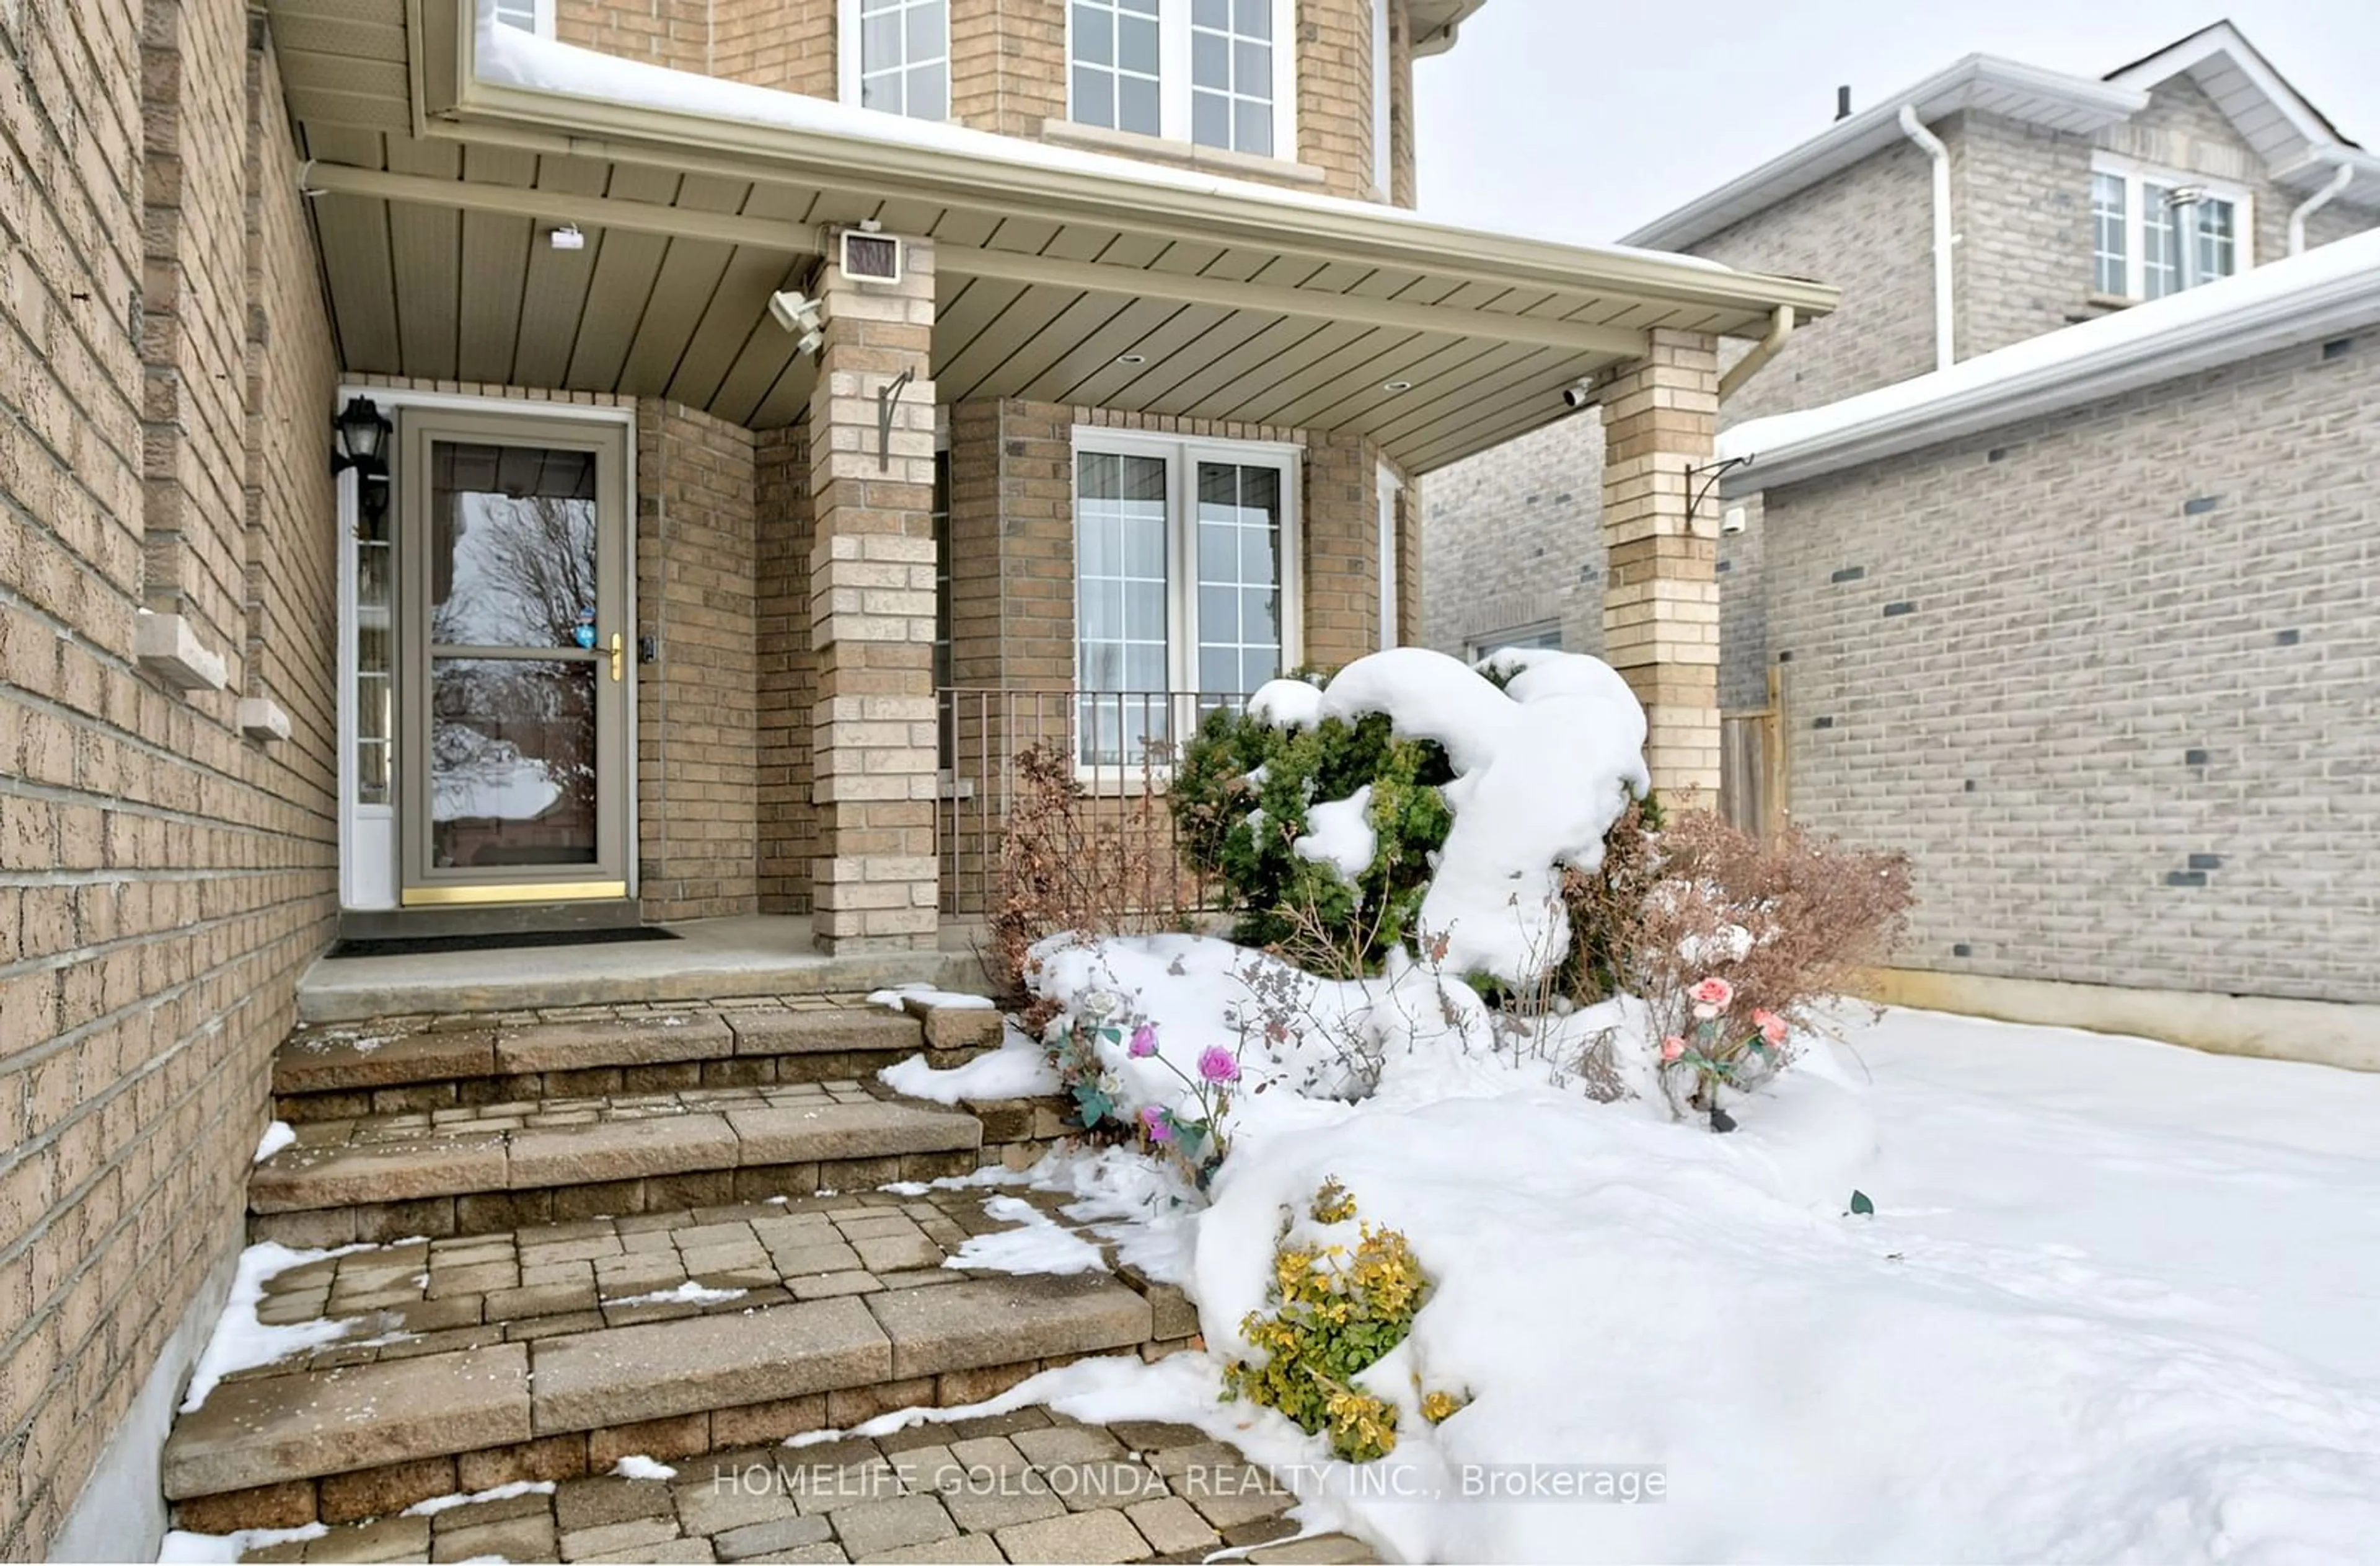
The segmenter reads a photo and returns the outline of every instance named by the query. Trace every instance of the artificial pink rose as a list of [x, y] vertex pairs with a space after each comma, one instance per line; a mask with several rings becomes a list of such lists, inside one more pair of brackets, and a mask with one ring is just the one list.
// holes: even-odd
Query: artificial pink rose
[[1764, 1009], [1755, 1009], [1752, 1019], [1766, 1043], [1772, 1048], [1782, 1047], [1788, 1036], [1788, 1026], [1784, 1019]]
[[1672, 1035], [1665, 1038], [1661, 1045], [1661, 1058], [1666, 1062], [1674, 1062], [1682, 1057], [1686, 1048], [1684, 1039], [1681, 1036]]
[[1716, 976], [1706, 977], [1693, 987], [1690, 995], [1694, 1002], [1709, 1005], [1723, 1012], [1733, 1001], [1733, 990], [1729, 981]]

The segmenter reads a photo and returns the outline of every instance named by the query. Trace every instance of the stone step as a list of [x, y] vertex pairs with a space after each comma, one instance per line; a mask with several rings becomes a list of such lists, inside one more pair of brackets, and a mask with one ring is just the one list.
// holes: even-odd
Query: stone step
[[[270, 1328], [310, 1324], [310, 1345], [275, 1364], [234, 1371], [176, 1425], [164, 1450], [163, 1485], [185, 1525], [203, 1532], [389, 1516], [428, 1497], [604, 1473], [628, 1453], [670, 1457], [757, 1446], [808, 1430], [846, 1426], [896, 1407], [974, 1404], [1043, 1368], [1090, 1354], [1127, 1352], [1153, 1358], [1191, 1342], [1196, 1317], [1180, 1293], [1128, 1270], [1025, 1275], [946, 1266], [971, 1236], [1014, 1227], [985, 1213], [983, 1186], [797, 1198], [526, 1228], [478, 1238], [406, 1241], [310, 1259], [266, 1281], [256, 1317]], [[1026, 1197], [1054, 1220], [1061, 1197], [1033, 1193]]]
[[304, 1246], [498, 1232], [528, 1224], [667, 1210], [697, 1205], [867, 1188], [899, 1180], [929, 1180], [974, 1171], [984, 1141], [983, 1121], [964, 1111], [899, 1099], [856, 1080], [576, 1098], [547, 1098], [309, 1122], [296, 1128], [297, 1140], [254, 1168], [249, 1181], [250, 1238]]
[[838, 1003], [592, 1011], [579, 1014], [528, 1014], [416, 1016], [352, 1024], [300, 1026], [276, 1052], [273, 1076], [276, 1117], [298, 1123], [387, 1112], [468, 1107], [540, 1099], [871, 1078], [879, 1070], [925, 1048], [936, 1066], [954, 1064], [1000, 1040], [1000, 1014], [990, 1010], [936, 1007], [913, 1014], [856, 1001]]

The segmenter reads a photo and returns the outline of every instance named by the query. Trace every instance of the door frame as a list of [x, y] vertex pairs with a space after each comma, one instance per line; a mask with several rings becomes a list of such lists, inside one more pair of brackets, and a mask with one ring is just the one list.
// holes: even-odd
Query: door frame
[[[408, 409], [485, 416], [616, 430], [621, 443], [624, 633], [630, 638], [632, 677], [626, 679], [621, 789], [624, 814], [625, 898], [638, 897], [640, 800], [637, 742], [640, 680], [633, 676], [639, 609], [638, 590], [638, 447], [635, 408], [629, 404], [582, 404], [422, 390], [366, 382], [342, 382], [328, 410], [333, 417], [352, 397], [364, 396], [398, 423]], [[338, 765], [342, 907], [366, 913], [458, 905], [405, 902], [403, 850], [394, 819], [366, 819], [376, 808], [358, 805], [356, 686], [358, 630], [354, 591], [355, 541], [358, 523], [357, 485], [344, 478], [338, 488], [339, 634], [337, 652]], [[393, 657], [400, 670], [408, 655], [400, 602]], [[401, 443], [392, 442], [392, 483], [403, 485]], [[391, 771], [400, 809], [405, 789], [402, 760]], [[559, 904], [569, 900], [557, 896], [510, 903], [516, 908], [546, 899]], [[401, 516], [402, 493], [391, 493], [391, 510]], [[399, 563], [400, 598], [408, 569]], [[395, 813], [383, 806], [376, 813], [385, 819]]]

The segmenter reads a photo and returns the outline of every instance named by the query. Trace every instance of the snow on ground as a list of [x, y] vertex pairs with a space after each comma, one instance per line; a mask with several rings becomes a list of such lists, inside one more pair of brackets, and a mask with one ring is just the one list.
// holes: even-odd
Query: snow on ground
[[[1508, 1058], [1479, 1062], [1466, 1095], [1308, 1106], [1305, 1116], [1249, 1121], [1198, 1216], [1166, 1215], [1165, 1246], [1196, 1248], [1191, 1284], [1214, 1353], [1232, 1354], [1245, 1313], [1262, 1307], [1279, 1227], [1330, 1175], [1346, 1182], [1366, 1219], [1405, 1231], [1435, 1284], [1406, 1343], [1361, 1379], [1404, 1408], [1398, 1450], [1362, 1480], [1269, 1410], [1216, 1402], [1216, 1359], [1071, 1366], [1010, 1394], [1083, 1417], [1179, 1417], [1230, 1437], [1300, 1487], [1308, 1525], [1353, 1528], [1395, 1558], [1419, 1560], [2059, 1559], [2236, 1561], [2358, 1560], [2380, 1525], [2380, 1078], [2096, 1036], [1896, 1011], [1745, 1103], [1736, 1135], [1555, 1089]], [[1530, 1465], [1659, 1465], [1668, 1499], [1636, 1505], [1463, 1499], [1463, 1485]], [[1470, 1405], [1434, 1429], [1416, 1414], [1420, 1390], [1467, 1393]], [[1874, 1199], [1873, 1218], [1846, 1212], [1854, 1187]], [[1067, 1179], [1054, 1159], [1036, 1184]]]
[[252, 1159], [253, 1163], [262, 1163], [297, 1140], [294, 1129], [288, 1123], [276, 1120], [270, 1123], [261, 1136]]
[[676, 1477], [677, 1470], [648, 1455], [631, 1454], [621, 1457], [610, 1472], [615, 1475], [632, 1479], [667, 1481]]
[[946, 1268], [991, 1269], [1014, 1273], [1067, 1274], [1108, 1269], [1099, 1246], [1087, 1241], [1023, 1198], [997, 1194], [985, 1200], [986, 1215], [1020, 1227], [972, 1236], [941, 1264]]
[[748, 1291], [742, 1288], [718, 1288], [703, 1285], [692, 1279], [673, 1288], [627, 1297], [603, 1299], [601, 1304], [606, 1308], [670, 1304], [710, 1304], [724, 1303], [744, 1296]]
[[163, 1537], [158, 1560], [164, 1563], [190, 1563], [194, 1566], [229, 1566], [249, 1552], [320, 1538], [328, 1533], [327, 1525], [319, 1522], [290, 1528], [243, 1530], [221, 1536], [177, 1530], [169, 1531]]
[[313, 1319], [281, 1325], [262, 1324], [256, 1316], [267, 1281], [284, 1271], [311, 1262], [375, 1247], [367, 1244], [323, 1250], [296, 1250], [273, 1241], [249, 1245], [240, 1255], [230, 1293], [215, 1328], [199, 1359], [180, 1412], [197, 1411], [226, 1374], [265, 1365], [339, 1339], [357, 1324], [353, 1319]]
[[1043, 1047], [1012, 1026], [1005, 1028], [1002, 1045], [954, 1068], [941, 1071], [929, 1065], [924, 1054], [913, 1055], [880, 1071], [878, 1079], [905, 1096], [947, 1104], [1033, 1097], [1061, 1092], [1062, 1085]]
[[508, 1499], [531, 1494], [551, 1495], [556, 1491], [555, 1481], [512, 1481], [477, 1492], [455, 1492], [427, 1499], [406, 1507], [401, 1514], [410, 1516], [431, 1516], [461, 1506]]
[[883, 1005], [896, 1012], [905, 1011], [907, 1002], [914, 1002], [924, 1005], [957, 1009], [990, 1009], [995, 1002], [981, 995], [944, 990], [926, 983], [907, 983], [896, 987], [871, 991], [867, 997], [868, 1003]]

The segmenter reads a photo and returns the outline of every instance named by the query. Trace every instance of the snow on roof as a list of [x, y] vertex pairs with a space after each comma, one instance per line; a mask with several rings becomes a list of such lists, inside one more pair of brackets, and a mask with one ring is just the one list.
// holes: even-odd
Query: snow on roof
[[2380, 321], [2380, 230], [2374, 230], [2215, 283], [2033, 338], [1940, 370], [1815, 408], [1748, 421], [1720, 433], [1715, 455], [1746, 463], [1724, 487], [1729, 494], [1749, 492], [1951, 439]]
[[2221, 21], [2099, 79], [2079, 76], [1976, 54], [1848, 117], [1768, 162], [1622, 236], [1622, 244], [1666, 249], [1693, 245], [1901, 140], [1898, 113], [1907, 103], [1928, 124], [1961, 111], [1983, 112], [2070, 134], [2089, 135], [2145, 110], [2149, 90], [2180, 74], [2193, 76], [2285, 183], [2310, 192], [2326, 181], [2337, 164], [2350, 163], [2366, 175], [2347, 199], [2366, 206], [2374, 200], [2372, 175], [2380, 165], [2304, 100], [2230, 23]]
[[474, 55], [478, 79], [509, 87], [814, 134], [886, 143], [1027, 168], [1062, 172], [1209, 195], [1284, 210], [1354, 216], [1491, 241], [1500, 237], [1531, 239], [1589, 254], [1624, 256], [1725, 273], [1735, 269], [1703, 258], [1621, 245], [1584, 245], [1558, 235], [1462, 230], [1401, 207], [1288, 188], [851, 105], [834, 100], [737, 82], [618, 57], [540, 37], [494, 20], [492, 0], [480, 0]]

